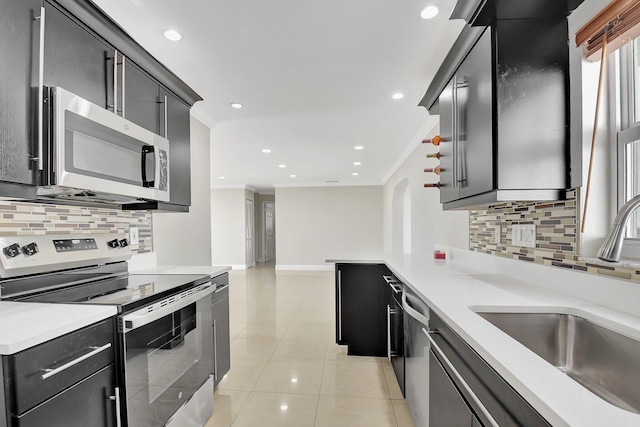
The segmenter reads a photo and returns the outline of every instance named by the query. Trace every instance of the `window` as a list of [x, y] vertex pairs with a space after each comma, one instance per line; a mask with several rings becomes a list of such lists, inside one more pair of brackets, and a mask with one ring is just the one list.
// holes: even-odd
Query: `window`
[[[619, 50], [619, 90], [618, 105], [620, 129], [617, 133], [618, 159], [618, 170], [620, 174], [618, 181], [619, 208], [627, 201], [640, 194], [640, 54], [640, 36]], [[626, 233], [626, 238], [640, 238], [640, 211], [636, 210], [630, 220]]]

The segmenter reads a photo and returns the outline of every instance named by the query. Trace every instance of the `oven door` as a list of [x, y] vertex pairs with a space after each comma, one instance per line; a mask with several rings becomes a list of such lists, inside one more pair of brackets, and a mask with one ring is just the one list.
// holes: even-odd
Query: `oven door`
[[[159, 301], [154, 304], [121, 316], [120, 321], [123, 342], [125, 405], [128, 425], [132, 427], [156, 427], [164, 425], [188, 400], [213, 373], [213, 326], [210, 295], [216, 288], [208, 283]], [[211, 414], [204, 414], [206, 420]], [[210, 392], [212, 399], [213, 388]]]
[[54, 161], [50, 185], [73, 188], [152, 200], [169, 201], [169, 141], [162, 137], [59, 87], [51, 88], [53, 111], [53, 139]]

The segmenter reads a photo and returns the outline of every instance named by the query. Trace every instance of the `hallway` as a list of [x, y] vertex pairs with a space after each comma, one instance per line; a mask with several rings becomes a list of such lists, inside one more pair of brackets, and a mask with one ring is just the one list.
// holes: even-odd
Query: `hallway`
[[270, 262], [245, 271], [231, 271], [230, 276], [231, 370], [220, 383], [215, 393], [213, 415], [205, 427], [276, 427], [280, 426], [315, 427], [409, 427], [413, 425], [390, 364], [386, 358], [346, 356], [346, 347], [335, 345], [334, 277], [332, 272], [282, 272], [275, 274], [274, 263]]

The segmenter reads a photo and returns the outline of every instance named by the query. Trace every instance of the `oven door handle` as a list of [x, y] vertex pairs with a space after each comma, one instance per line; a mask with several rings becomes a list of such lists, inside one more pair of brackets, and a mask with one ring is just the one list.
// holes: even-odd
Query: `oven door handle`
[[215, 291], [215, 286], [209, 284], [206, 288], [202, 288], [197, 292], [168, 304], [160, 308], [149, 311], [150, 306], [143, 308], [122, 316], [122, 332], [126, 333], [146, 325], [181, 309], [211, 294]]

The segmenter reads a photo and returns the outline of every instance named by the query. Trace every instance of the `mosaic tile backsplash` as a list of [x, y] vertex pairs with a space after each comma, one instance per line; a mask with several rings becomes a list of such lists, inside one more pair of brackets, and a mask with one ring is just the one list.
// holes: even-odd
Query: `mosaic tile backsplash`
[[[640, 281], [640, 271], [629, 267], [590, 263], [579, 260], [579, 243], [577, 190], [568, 190], [565, 201], [508, 203], [489, 206], [487, 210], [470, 211], [469, 216], [470, 249], [474, 251], [562, 268], [610, 276], [622, 279]], [[534, 224], [536, 228], [536, 248], [531, 248], [512, 245], [513, 224]], [[496, 232], [500, 233], [500, 242], [496, 244]]]
[[152, 251], [152, 222], [151, 213], [147, 211], [123, 211], [111, 209], [13, 202], [0, 201], [0, 236], [21, 235], [67, 234], [72, 235], [94, 233], [128, 233], [130, 225], [139, 228], [139, 245], [130, 245], [133, 253], [143, 253]]

